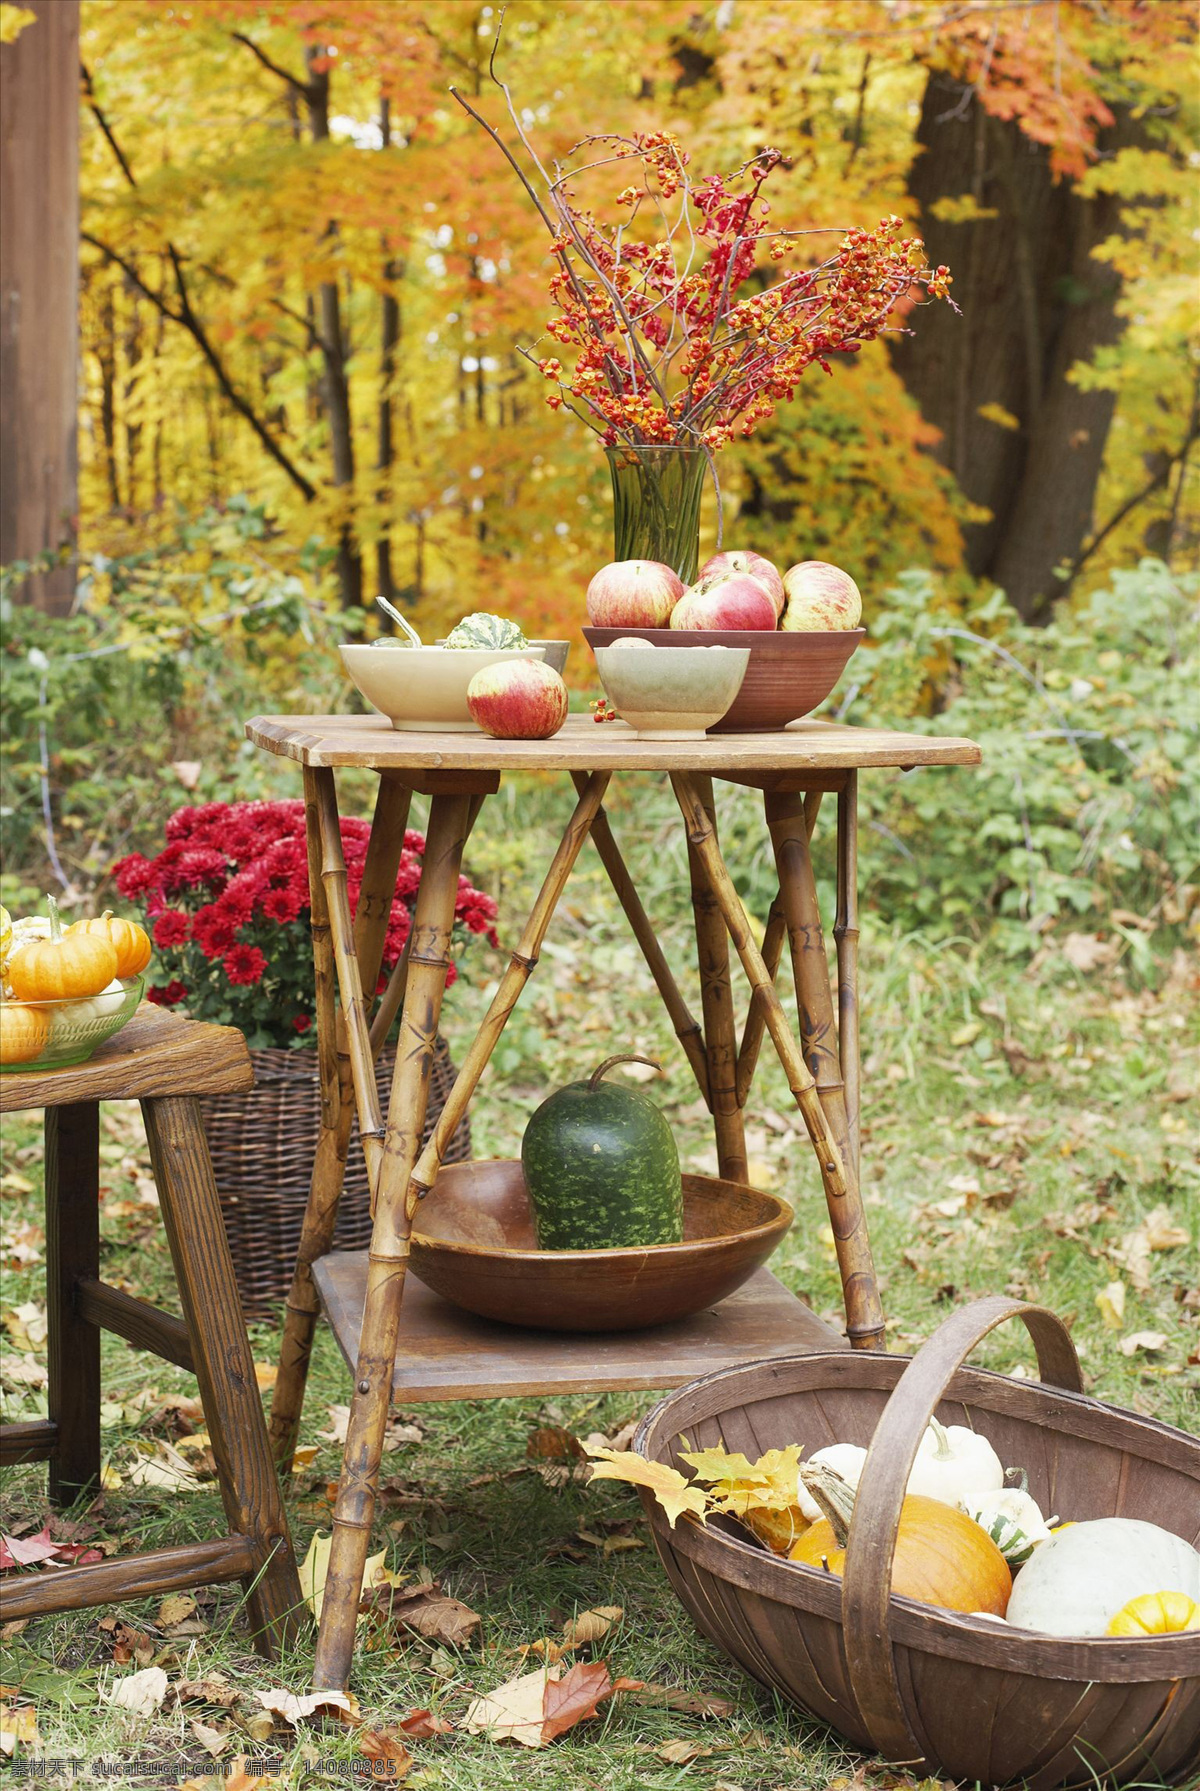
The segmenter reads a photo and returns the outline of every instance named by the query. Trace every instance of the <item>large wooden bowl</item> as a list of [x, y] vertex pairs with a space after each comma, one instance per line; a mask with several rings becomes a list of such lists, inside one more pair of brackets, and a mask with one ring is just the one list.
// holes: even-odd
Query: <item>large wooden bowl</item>
[[851, 656], [865, 636], [864, 629], [820, 632], [743, 631], [706, 631], [629, 628], [620, 629], [585, 627], [582, 632], [593, 649], [633, 636], [660, 646], [722, 646], [750, 648], [750, 658], [739, 692], [724, 716], [707, 730], [711, 733], [774, 731], [812, 713], [834, 689]]
[[687, 1317], [726, 1298], [766, 1261], [792, 1223], [792, 1209], [785, 1201], [765, 1191], [710, 1177], [683, 1175], [684, 1243], [627, 1249], [539, 1251], [521, 1164], [514, 1159], [462, 1163], [444, 1168], [418, 1211], [411, 1242], [410, 1267], [414, 1275], [445, 1299], [483, 1317], [520, 1326], [562, 1331], [596, 1332], [641, 1329]]

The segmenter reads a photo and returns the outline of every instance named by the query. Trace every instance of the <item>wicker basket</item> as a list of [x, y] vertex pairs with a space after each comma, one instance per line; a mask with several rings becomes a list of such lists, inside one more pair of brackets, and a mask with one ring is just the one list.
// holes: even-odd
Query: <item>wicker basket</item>
[[[251, 1051], [256, 1086], [246, 1093], [200, 1098], [229, 1245], [246, 1319], [274, 1318], [291, 1285], [321, 1121], [316, 1053], [274, 1048]], [[356, 1124], [352, 1132], [333, 1248], [337, 1250], [366, 1249], [371, 1235], [368, 1182]], [[445, 1043], [439, 1036], [432, 1065], [425, 1129], [426, 1139], [441, 1112], [456, 1073]], [[395, 1054], [390, 1047], [381, 1052], [375, 1068], [381, 1103], [386, 1112]], [[469, 1121], [464, 1117], [445, 1154], [447, 1163], [467, 1160], [471, 1153]]]
[[[990, 1786], [1020, 1781], [1031, 1791], [1067, 1786], [1195, 1783], [1200, 1760], [1200, 1632], [1149, 1638], [1058, 1638], [1001, 1626], [888, 1594], [897, 1524], [908, 1473], [929, 1417], [973, 1426], [990, 1439], [1004, 1463], [1025, 1466], [1038, 1505], [1069, 1518], [1143, 1517], [1200, 1542], [1200, 1439], [1058, 1387], [1082, 1384], [1070, 1337], [1051, 1313], [997, 1296], [957, 1310], [912, 1360], [849, 1350], [744, 1365], [719, 1372], [670, 1394], [644, 1419], [633, 1446], [646, 1457], [680, 1466], [679, 1449], [720, 1445], [750, 1454], [801, 1441], [807, 1454], [837, 1439], [868, 1445], [842, 1578], [768, 1554], [721, 1517], [702, 1527], [684, 1517], [672, 1531], [649, 1493], [642, 1494], [659, 1554], [675, 1590], [701, 1630], [751, 1674], [828, 1723], [857, 1747], [876, 1750], [917, 1777], [929, 1772]], [[961, 1367], [975, 1344], [1005, 1318], [1022, 1315], [1037, 1345], [1043, 1384]]]

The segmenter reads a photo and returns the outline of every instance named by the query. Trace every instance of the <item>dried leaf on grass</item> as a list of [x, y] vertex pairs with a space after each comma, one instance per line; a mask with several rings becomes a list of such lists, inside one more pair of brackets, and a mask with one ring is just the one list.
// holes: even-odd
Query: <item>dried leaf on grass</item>
[[379, 1729], [363, 1729], [358, 1736], [357, 1750], [360, 1755], [372, 1763], [371, 1777], [375, 1782], [398, 1783], [406, 1776], [413, 1766], [413, 1759], [395, 1727], [389, 1725]]
[[1148, 1330], [1132, 1333], [1121, 1339], [1118, 1345], [1120, 1352], [1127, 1357], [1132, 1357], [1139, 1351], [1153, 1352], [1160, 1350], [1166, 1345], [1168, 1339], [1165, 1333]]
[[641, 1682], [611, 1679], [606, 1662], [579, 1662], [564, 1674], [559, 1665], [543, 1667], [507, 1682], [488, 1695], [474, 1699], [461, 1726], [466, 1733], [483, 1734], [494, 1740], [511, 1740], [525, 1747], [540, 1748], [599, 1712], [599, 1706], [618, 1690], [638, 1688]]
[[534, 1430], [527, 1439], [525, 1454], [528, 1459], [565, 1461], [583, 1458], [585, 1453], [584, 1446], [574, 1434], [560, 1426], [548, 1426]]
[[402, 1629], [440, 1645], [458, 1648], [469, 1646], [481, 1622], [480, 1615], [464, 1603], [446, 1594], [437, 1581], [426, 1581], [407, 1587], [380, 1588], [373, 1598], [372, 1608]]
[[189, 1594], [183, 1593], [169, 1594], [162, 1600], [155, 1621], [159, 1628], [168, 1629], [192, 1617], [197, 1608], [196, 1599]]
[[672, 1528], [682, 1513], [694, 1515], [704, 1523], [709, 1500], [702, 1489], [687, 1482], [679, 1472], [665, 1464], [651, 1461], [635, 1452], [613, 1450], [606, 1447], [589, 1448], [588, 1454], [593, 1462], [592, 1481], [608, 1479], [648, 1488], [654, 1495]]
[[197, 1680], [179, 1680], [168, 1689], [172, 1703], [197, 1702], [226, 1709], [233, 1708], [240, 1696], [240, 1691], [219, 1674]]
[[109, 1703], [142, 1718], [150, 1717], [161, 1708], [168, 1689], [168, 1676], [161, 1667], [149, 1666], [120, 1679], [111, 1690], [101, 1692], [101, 1696]]
[[1126, 1298], [1126, 1290], [1123, 1282], [1117, 1281], [1109, 1284], [1095, 1296], [1095, 1303], [1099, 1310], [1104, 1325], [1111, 1329], [1119, 1329], [1123, 1326]]
[[658, 1747], [654, 1751], [658, 1758], [669, 1764], [685, 1766], [699, 1758], [711, 1756], [713, 1749], [689, 1739], [670, 1739]]
[[31, 1705], [14, 1705], [0, 1704], [0, 1754], [9, 1757], [13, 1755], [18, 1744], [37, 1745], [40, 1741], [35, 1707]]
[[423, 1740], [452, 1732], [454, 1725], [427, 1709], [417, 1709], [410, 1712], [398, 1725], [401, 1732], [410, 1739]]
[[[320, 1620], [332, 1544], [332, 1534], [314, 1532], [304, 1559], [299, 1567], [299, 1581], [303, 1595], [315, 1619]], [[368, 1558], [364, 1571], [364, 1587], [374, 1585], [377, 1572], [384, 1567], [387, 1550], [382, 1550]]]
[[[424, 1432], [418, 1425], [395, 1418], [390, 1418], [385, 1431], [383, 1446], [384, 1453], [393, 1451], [406, 1444], [424, 1441]], [[327, 1408], [330, 1421], [330, 1428], [317, 1434], [321, 1440], [336, 1445], [344, 1445], [347, 1439], [351, 1407], [345, 1404], [334, 1404]]]
[[355, 1727], [362, 1721], [358, 1701], [354, 1694], [333, 1690], [320, 1690], [299, 1696], [283, 1688], [272, 1688], [265, 1692], [254, 1691], [253, 1696], [264, 1709], [293, 1726], [314, 1716], [332, 1716], [347, 1726]]
[[227, 1729], [205, 1724], [197, 1719], [192, 1721], [189, 1726], [192, 1733], [208, 1753], [215, 1759], [220, 1757], [230, 1745], [232, 1737]]

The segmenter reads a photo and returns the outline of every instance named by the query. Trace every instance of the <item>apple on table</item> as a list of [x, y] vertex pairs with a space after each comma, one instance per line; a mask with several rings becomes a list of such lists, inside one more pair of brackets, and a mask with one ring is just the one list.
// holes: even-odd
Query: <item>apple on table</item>
[[568, 713], [568, 690], [560, 674], [540, 660], [513, 659], [492, 664], [475, 673], [467, 687], [467, 706], [473, 722], [492, 737], [510, 739], [547, 739], [562, 728]]

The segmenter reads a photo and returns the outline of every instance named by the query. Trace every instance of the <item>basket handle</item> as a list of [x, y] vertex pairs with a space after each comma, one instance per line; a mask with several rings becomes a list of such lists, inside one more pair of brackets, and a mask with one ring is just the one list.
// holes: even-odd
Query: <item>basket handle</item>
[[921, 1438], [953, 1375], [987, 1334], [1010, 1318], [1021, 1317], [1034, 1342], [1042, 1382], [1074, 1392], [1084, 1391], [1082, 1374], [1073, 1343], [1062, 1321], [1046, 1308], [996, 1294], [959, 1308], [938, 1328], [915, 1355], [894, 1388], [876, 1428], [858, 1486], [845, 1557], [842, 1596], [843, 1635], [849, 1677], [856, 1702], [874, 1746], [890, 1763], [922, 1765], [922, 1748], [912, 1731], [898, 1685], [889, 1630], [890, 1585], [902, 1502]]

